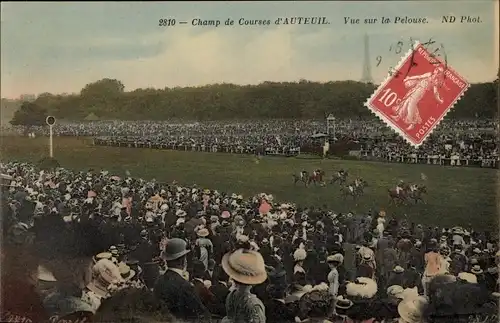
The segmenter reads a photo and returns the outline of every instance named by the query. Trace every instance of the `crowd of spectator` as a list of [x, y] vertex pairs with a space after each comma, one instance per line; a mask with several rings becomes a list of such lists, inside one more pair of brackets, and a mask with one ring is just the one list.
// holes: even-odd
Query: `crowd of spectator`
[[42, 171], [27, 163], [10, 162], [0, 165], [2, 176], [2, 277], [1, 322], [251, 322], [256, 323], [271, 322], [372, 322], [431, 323], [498, 322], [500, 252], [496, 232], [479, 232], [470, 227], [436, 227], [431, 223], [419, 223], [394, 218], [383, 210], [371, 210], [358, 214], [340, 214], [319, 205], [303, 207], [287, 201], [278, 201], [271, 195], [263, 193], [245, 197], [235, 192], [220, 192], [215, 189], [116, 176], [104, 170], [72, 171], [63, 168]]
[[[94, 144], [99, 145], [130, 147], [149, 147], [153, 148], [198, 151], [295, 156], [301, 153], [301, 147], [316, 145], [323, 146], [323, 141], [313, 139], [312, 135], [320, 133], [330, 133], [339, 141], [345, 142], [352, 141], [360, 143], [361, 149], [356, 155], [363, 159], [372, 159], [393, 162], [420, 163], [441, 165], [464, 166], [498, 167], [500, 163], [496, 140], [497, 123], [492, 120], [478, 120], [470, 121], [444, 120], [419, 149], [414, 149], [401, 138], [379, 121], [371, 120], [338, 120], [327, 128], [327, 121], [311, 121], [269, 120], [267, 121], [235, 122], [214, 122], [174, 123], [147, 121], [98, 121], [94, 122], [57, 124], [53, 129], [56, 136], [76, 136], [95, 137]], [[48, 127], [34, 127], [28, 130], [36, 136], [48, 134]], [[15, 128], [14, 131], [23, 132], [24, 128]]]

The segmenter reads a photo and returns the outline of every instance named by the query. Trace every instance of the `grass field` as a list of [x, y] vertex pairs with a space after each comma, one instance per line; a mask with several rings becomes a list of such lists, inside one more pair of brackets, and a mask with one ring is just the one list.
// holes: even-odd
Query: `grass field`
[[[168, 182], [175, 180], [183, 184], [196, 184], [221, 191], [240, 193], [247, 196], [262, 192], [271, 193], [279, 200], [290, 201], [303, 206], [318, 205], [327, 205], [337, 212], [365, 212], [369, 209], [384, 209], [389, 215], [402, 216], [406, 214], [415, 222], [447, 226], [471, 224], [475, 228], [496, 231], [498, 221], [496, 193], [498, 170], [474, 168], [457, 168], [422, 165], [413, 165], [331, 160], [263, 157], [258, 164], [253, 156], [127, 148], [97, 147], [91, 146], [91, 140], [83, 138], [61, 138], [54, 138], [54, 154], [63, 167], [79, 170], [91, 168], [98, 169], [106, 169], [120, 176], [127, 170], [134, 176]], [[340, 168], [348, 170], [351, 175], [363, 177], [369, 184], [364, 196], [357, 202], [342, 199], [337, 185], [305, 188], [299, 185], [294, 187], [291, 175], [303, 169], [311, 171], [318, 167], [324, 169], [328, 176]], [[18, 160], [35, 162], [48, 155], [48, 138], [2, 137], [2, 160]], [[428, 178], [426, 182], [428, 193], [425, 204], [405, 206], [390, 206], [387, 194], [387, 188], [394, 187], [400, 178], [408, 182], [422, 183], [420, 173], [426, 174]]]

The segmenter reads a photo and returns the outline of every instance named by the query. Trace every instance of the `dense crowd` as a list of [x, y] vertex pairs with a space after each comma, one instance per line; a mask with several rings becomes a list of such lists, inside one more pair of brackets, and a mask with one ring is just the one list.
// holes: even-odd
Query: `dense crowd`
[[500, 254], [496, 232], [478, 232], [472, 228], [454, 227], [442, 228], [395, 218], [381, 210], [368, 210], [363, 214], [341, 214], [318, 205], [304, 207], [285, 201], [276, 201], [272, 195], [263, 193], [248, 197], [231, 192], [220, 192], [215, 189], [152, 181], [128, 177], [122, 178], [104, 171], [75, 172], [61, 168], [51, 171], [42, 171], [29, 164], [12, 162], [2, 165], [2, 226], [3, 230], [1, 322], [245, 322], [399, 322], [403, 323], [464, 322], [498, 322]]
[[[148, 147], [160, 149], [170, 149], [198, 151], [278, 155], [294, 156], [300, 153], [300, 147], [323, 144], [318, 140], [314, 140], [311, 135], [328, 132], [326, 121], [306, 121], [272, 120], [270, 121], [234, 122], [172, 123], [148, 121], [103, 121], [80, 123], [58, 124], [54, 127], [54, 133], [59, 136], [81, 136], [94, 137], [96, 145], [131, 147]], [[337, 120], [334, 127], [330, 123], [329, 130], [340, 142], [354, 141], [361, 144], [360, 158], [399, 162], [435, 164], [439, 165], [495, 167], [499, 166], [499, 157], [496, 142], [496, 133], [498, 124], [491, 120], [478, 120], [470, 121], [444, 120], [431, 136], [419, 149], [414, 149], [381, 122], [373, 120]], [[46, 135], [48, 131], [47, 127], [36, 127], [29, 130], [37, 135]], [[23, 132], [22, 128], [15, 128], [14, 131]]]

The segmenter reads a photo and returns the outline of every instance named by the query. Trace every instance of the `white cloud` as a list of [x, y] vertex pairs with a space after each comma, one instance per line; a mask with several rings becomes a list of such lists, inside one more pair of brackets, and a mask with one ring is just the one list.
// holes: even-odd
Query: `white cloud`
[[[11, 49], [30, 42], [29, 50], [21, 51], [22, 57], [16, 54], [5, 55], [2, 48], [2, 95], [15, 96], [21, 93], [62, 92], [76, 92], [86, 84], [105, 77], [117, 78], [123, 82], [128, 90], [147, 87], [157, 88], [227, 82], [240, 84], [305, 79], [324, 81], [360, 78], [363, 55], [363, 33], [371, 34], [370, 49], [374, 63], [376, 55], [384, 55], [383, 63], [378, 67], [372, 66], [373, 76], [377, 82], [385, 78], [389, 65], [399, 61], [401, 54], [388, 53], [389, 46], [401, 39], [409, 40], [409, 36], [424, 41], [432, 38], [450, 48], [449, 61], [451, 65], [472, 82], [483, 80], [498, 68], [498, 52], [492, 54], [492, 48], [498, 49], [498, 1], [496, 1], [496, 38], [492, 41], [473, 36], [483, 34], [492, 23], [474, 25], [441, 23], [441, 16], [455, 11], [456, 17], [468, 12], [482, 15], [485, 21], [494, 14], [460, 5], [457, 10], [450, 10], [450, 3], [416, 4], [412, 7], [411, 2], [405, 2], [405, 11], [401, 2], [399, 6], [388, 6], [389, 2], [371, 7], [337, 2], [336, 6], [346, 10], [329, 15], [332, 25], [326, 27], [320, 26], [240, 27], [212, 29], [188, 26], [178, 26], [174, 29], [150, 29], [131, 35], [123, 31], [105, 34], [97, 34], [72, 31], [68, 35], [78, 34], [80, 36], [62, 39], [54, 32], [55, 27], [32, 31], [11, 27], [10, 39], [19, 39], [18, 46], [5, 46]], [[361, 25], [343, 25], [343, 15], [352, 15], [362, 9], [366, 12], [358, 17], [403, 15], [427, 16], [429, 23], [421, 25], [387, 24]], [[140, 58], [124, 60], [114, 53], [128, 49]], [[48, 62], [45, 57], [62, 46], [60, 61]], [[114, 26], [125, 23], [133, 25], [133, 20], [122, 18], [121, 13], [109, 18], [121, 19]], [[158, 49], [162, 45], [166, 48], [156, 56], [145, 57]], [[235, 9], [228, 16], [246, 16]], [[96, 55], [94, 59], [81, 59], [87, 53]], [[319, 9], [311, 10], [311, 15], [326, 12]], [[286, 14], [293, 15], [301, 14], [292, 10]], [[198, 11], [194, 16], [200, 16], [199, 11], [193, 6], [192, 11]], [[5, 62], [3, 58], [8, 56], [11, 61]], [[83, 54], [73, 58], [74, 52]], [[32, 37], [41, 34], [42, 38]], [[427, 6], [426, 11], [419, 8]]]

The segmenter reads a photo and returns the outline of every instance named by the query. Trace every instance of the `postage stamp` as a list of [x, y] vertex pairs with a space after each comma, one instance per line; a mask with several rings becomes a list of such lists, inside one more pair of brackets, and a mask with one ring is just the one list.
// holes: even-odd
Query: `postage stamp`
[[463, 95], [470, 86], [467, 81], [438, 57], [431, 54], [424, 45], [417, 41], [401, 60], [394, 70], [364, 104], [376, 115], [414, 147], [420, 146]]

